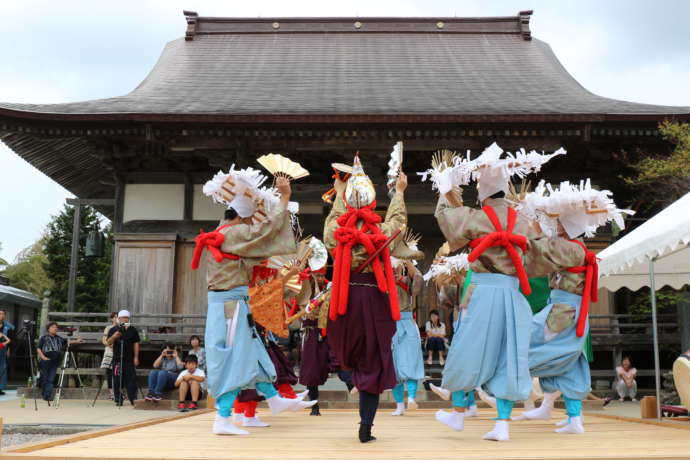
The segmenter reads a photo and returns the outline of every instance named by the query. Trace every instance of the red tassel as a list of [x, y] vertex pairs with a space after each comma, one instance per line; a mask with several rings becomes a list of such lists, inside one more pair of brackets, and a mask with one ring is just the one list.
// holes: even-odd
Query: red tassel
[[[362, 244], [369, 255], [375, 254], [377, 250], [387, 239], [380, 229], [377, 224], [381, 222], [381, 217], [374, 211], [376, 204], [375, 202], [364, 208], [358, 209], [348, 208], [346, 213], [338, 217], [337, 222], [340, 226], [335, 232], [334, 236], [338, 243], [334, 252], [334, 261], [333, 282], [329, 317], [333, 322], [340, 316], [346, 314], [349, 297], [349, 286], [352, 258], [352, 249], [355, 244]], [[392, 318], [399, 319], [399, 308], [395, 286], [395, 279], [390, 262], [390, 254], [386, 248], [382, 253], [383, 257], [383, 265], [380, 257], [375, 257], [371, 264], [378, 288], [382, 292], [389, 294]], [[362, 226], [358, 229], [356, 224], [362, 220]]]

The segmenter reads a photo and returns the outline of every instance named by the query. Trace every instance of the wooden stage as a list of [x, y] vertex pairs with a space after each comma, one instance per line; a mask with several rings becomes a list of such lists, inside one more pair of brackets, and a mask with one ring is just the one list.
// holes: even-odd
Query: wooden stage
[[195, 459], [301, 460], [312, 459], [449, 459], [631, 459], [677, 459], [690, 457], [690, 432], [684, 427], [676, 428], [623, 420], [614, 417], [586, 415], [587, 434], [582, 435], [562, 435], [554, 433], [552, 423], [532, 421], [511, 422], [511, 442], [501, 443], [480, 440], [493, 424], [491, 411], [483, 410], [480, 417], [467, 420], [464, 432], [454, 432], [435, 421], [432, 411], [425, 410], [409, 413], [402, 417], [392, 417], [389, 410], [379, 411], [373, 432], [379, 439], [372, 443], [361, 445], [356, 438], [358, 416], [355, 411], [325, 411], [322, 417], [310, 417], [305, 413], [270, 416], [263, 409], [263, 419], [274, 424], [269, 428], [250, 428], [250, 436], [215, 436], [210, 433], [214, 412], [208, 411], [161, 423], [143, 422], [132, 428], [110, 428], [104, 434], [86, 433], [65, 438], [70, 442], [51, 441], [16, 448], [0, 454], [0, 460], [39, 459], [92, 459], [97, 460], [120, 459], [134, 460]]

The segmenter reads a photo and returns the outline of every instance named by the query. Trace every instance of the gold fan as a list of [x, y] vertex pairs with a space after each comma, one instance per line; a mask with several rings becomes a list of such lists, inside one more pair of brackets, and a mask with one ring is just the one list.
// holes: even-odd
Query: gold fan
[[454, 159], [458, 156], [457, 152], [446, 149], [440, 149], [433, 153], [432, 160], [432, 168], [441, 171], [453, 165]]
[[[309, 246], [309, 242], [312, 237], [307, 237], [299, 242], [297, 246], [297, 253], [292, 255], [274, 256], [268, 259], [267, 266], [278, 270], [278, 276], [283, 277], [289, 272], [291, 268], [296, 267], [301, 271], [305, 268], [307, 262], [313, 251]], [[298, 273], [290, 277], [285, 283], [285, 287], [296, 293], [300, 292], [302, 284]]]
[[293, 180], [308, 176], [309, 172], [298, 163], [291, 160], [290, 159], [279, 154], [275, 154], [271, 153], [258, 158], [256, 161], [276, 177], [285, 177], [290, 180]]
[[524, 177], [518, 185], [513, 182], [509, 182], [509, 190], [506, 199], [515, 205], [517, 205], [524, 200], [526, 195], [532, 191], [532, 183]]
[[405, 232], [403, 236], [403, 240], [407, 246], [411, 248], [416, 247], [417, 247], [419, 242], [421, 239], [421, 235], [417, 234], [408, 227]]

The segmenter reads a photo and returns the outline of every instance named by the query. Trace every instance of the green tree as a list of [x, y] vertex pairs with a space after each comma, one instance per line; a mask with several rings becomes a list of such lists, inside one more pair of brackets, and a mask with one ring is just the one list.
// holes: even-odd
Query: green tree
[[[3, 268], [8, 265], [8, 262], [4, 260], [4, 259], [0, 257], [0, 268]], [[2, 243], [0, 243], [0, 253], [2, 250]]]
[[651, 197], [662, 205], [666, 205], [682, 196], [690, 190], [690, 124], [670, 121], [664, 121], [658, 127], [663, 138], [674, 146], [669, 155], [656, 155], [640, 152], [643, 157], [631, 165], [633, 175], [624, 178], [625, 182], [638, 193], [639, 200], [647, 200]]
[[52, 288], [53, 283], [46, 272], [44, 267], [48, 261], [44, 252], [44, 246], [46, 238], [44, 234], [38, 241], [23, 250], [17, 255], [13, 264], [8, 264], [2, 273], [5, 276], [10, 280], [12, 286], [32, 293], [39, 298], [43, 298], [45, 291]]
[[[83, 206], [81, 210], [80, 225], [80, 236], [77, 279], [76, 286], [75, 311], [88, 312], [107, 311], [112, 249], [112, 234], [110, 226], [105, 229], [106, 239], [103, 257], [85, 257], [85, 244], [88, 233], [93, 230], [100, 228], [101, 222], [97, 212], [91, 207]], [[51, 296], [51, 308], [58, 311], [67, 311], [68, 289], [74, 210], [72, 206], [65, 205], [62, 211], [53, 217], [47, 228], [45, 247], [47, 262], [44, 267], [50, 278], [54, 283]]]

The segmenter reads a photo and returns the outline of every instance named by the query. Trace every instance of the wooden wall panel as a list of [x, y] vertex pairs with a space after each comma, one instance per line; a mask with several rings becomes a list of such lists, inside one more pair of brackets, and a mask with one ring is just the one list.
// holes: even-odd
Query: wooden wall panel
[[[202, 256], [199, 268], [196, 270], [191, 270], [191, 263], [194, 247], [194, 241], [182, 241], [177, 244], [176, 253], [175, 297], [174, 308], [173, 312], [177, 314], [206, 314], [207, 306], [206, 263], [205, 252]], [[198, 318], [192, 322], [199, 322]]]
[[115, 247], [115, 256], [113, 264], [113, 287], [111, 304], [115, 310], [126, 308], [134, 315], [138, 313], [156, 313], [161, 314], [172, 313], [174, 294], [174, 279], [175, 241], [172, 237], [149, 235], [136, 237], [128, 236], [116, 236]]

